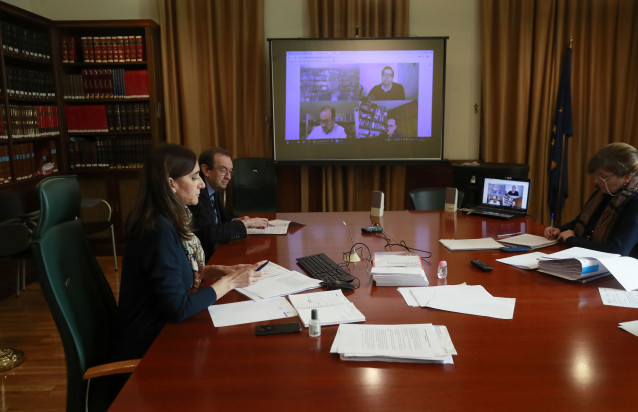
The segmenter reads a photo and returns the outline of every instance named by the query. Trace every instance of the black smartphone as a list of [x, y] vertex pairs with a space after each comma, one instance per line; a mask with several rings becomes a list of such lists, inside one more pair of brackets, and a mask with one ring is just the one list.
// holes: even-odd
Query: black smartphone
[[292, 333], [299, 332], [302, 330], [301, 326], [299, 322], [292, 322], [290, 323], [283, 323], [264, 325], [259, 325], [255, 326], [255, 335], [260, 336], [278, 334]]

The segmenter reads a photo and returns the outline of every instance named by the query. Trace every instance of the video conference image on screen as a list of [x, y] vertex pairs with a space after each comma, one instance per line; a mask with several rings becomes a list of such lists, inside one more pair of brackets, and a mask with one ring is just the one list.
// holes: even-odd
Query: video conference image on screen
[[416, 38], [412, 39], [356, 40], [271, 40], [273, 125], [275, 160], [283, 161], [290, 160], [402, 160], [441, 159], [442, 151], [444, 39], [437, 38], [434, 44], [432, 39]]

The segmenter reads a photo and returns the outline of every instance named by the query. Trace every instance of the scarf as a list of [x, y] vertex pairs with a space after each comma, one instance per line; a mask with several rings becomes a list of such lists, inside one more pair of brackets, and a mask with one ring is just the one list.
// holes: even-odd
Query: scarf
[[[591, 239], [597, 242], [605, 242], [614, 226], [617, 219], [621, 213], [628, 200], [638, 194], [638, 174], [635, 174], [618, 194], [612, 197], [595, 224]], [[574, 227], [574, 232], [579, 239], [584, 237], [587, 225], [600, 204], [603, 200], [606, 194], [598, 188], [583, 207]]]
[[[185, 253], [193, 271], [193, 282], [190, 289], [196, 289], [200, 286], [205, 263], [205, 255], [199, 239], [189, 229], [188, 238], [181, 241]], [[190, 217], [190, 211], [188, 211]]]

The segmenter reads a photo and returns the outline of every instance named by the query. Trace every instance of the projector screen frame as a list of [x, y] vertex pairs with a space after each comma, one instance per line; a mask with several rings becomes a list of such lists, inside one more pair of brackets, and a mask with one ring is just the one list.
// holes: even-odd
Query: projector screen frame
[[[444, 146], [444, 136], [447, 36], [430, 37], [370, 38], [268, 38], [269, 50], [271, 125], [273, 157], [276, 163], [294, 165], [317, 164], [348, 165], [365, 164], [415, 164], [448, 162], [443, 158]], [[365, 96], [356, 96], [347, 102], [303, 101], [300, 97], [297, 101], [299, 116], [293, 121], [299, 131], [297, 135], [287, 139], [286, 131], [290, 130], [290, 125], [286, 125], [288, 91], [280, 85], [290, 85], [286, 70], [287, 64], [286, 52], [305, 52], [309, 53], [314, 50], [320, 52], [347, 51], [351, 52], [382, 51], [433, 51], [431, 92], [430, 135], [412, 138], [396, 139], [390, 144], [391, 139], [363, 138], [354, 137], [349, 132], [347, 141], [332, 140], [332, 145], [325, 140], [310, 143], [308, 120], [310, 115], [306, 113], [305, 128], [307, 134], [303, 136], [304, 122], [300, 121], [304, 111], [313, 113], [314, 118], [324, 105], [338, 106], [351, 104], [358, 107], [352, 111], [358, 115], [368, 108], [360, 103], [375, 105], [375, 100], [368, 101]], [[331, 146], [353, 150], [359, 158], [336, 158], [325, 154], [325, 148]], [[400, 150], [406, 151], [407, 141], [414, 143], [418, 139], [429, 146], [413, 158], [413, 150], [407, 155], [402, 154]], [[405, 91], [406, 99], [397, 103], [413, 104], [418, 108], [418, 93], [423, 93], [417, 88], [417, 98], [411, 101], [409, 97], [409, 84]], [[372, 150], [380, 147], [384, 157], [369, 157], [360, 151]], [[390, 151], [384, 150], [390, 145], [398, 147], [398, 157]], [[383, 109], [395, 102], [383, 100], [379, 102]], [[291, 155], [281, 148], [290, 145], [295, 154]], [[380, 81], [380, 73], [377, 67], [376, 72]], [[316, 128], [317, 119], [311, 119], [314, 123]], [[404, 63], [395, 63], [394, 68]], [[419, 113], [419, 119], [414, 122], [422, 121]], [[303, 74], [294, 74], [301, 78]]]

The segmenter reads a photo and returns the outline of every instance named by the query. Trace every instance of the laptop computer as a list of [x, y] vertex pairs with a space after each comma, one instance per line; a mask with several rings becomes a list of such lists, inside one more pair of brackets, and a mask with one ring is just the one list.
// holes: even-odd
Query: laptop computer
[[471, 208], [464, 208], [459, 210], [469, 215], [477, 215], [500, 219], [510, 219], [527, 215], [530, 184], [530, 179], [517, 179], [517, 180], [498, 178], [491, 178], [485, 177], [481, 197], [481, 204]]

